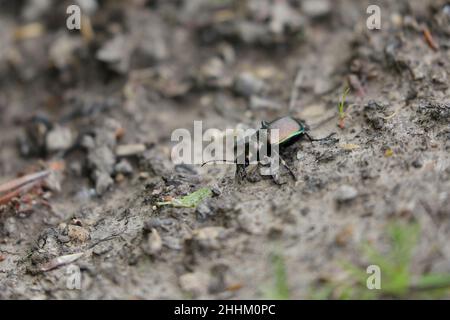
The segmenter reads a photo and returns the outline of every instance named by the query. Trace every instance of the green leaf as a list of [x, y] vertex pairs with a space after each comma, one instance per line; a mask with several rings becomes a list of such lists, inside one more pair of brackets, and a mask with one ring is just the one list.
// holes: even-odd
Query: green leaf
[[194, 208], [198, 206], [201, 202], [212, 195], [212, 191], [208, 188], [202, 188], [190, 194], [178, 199], [174, 199], [170, 201], [162, 202], [157, 202], [157, 206], [172, 205], [173, 207]]
[[341, 118], [344, 117], [345, 117], [344, 108], [346, 100], [346, 98], [350, 90], [350, 88], [348, 87], [346, 87], [343, 92], [341, 100], [338, 105], [339, 114]]

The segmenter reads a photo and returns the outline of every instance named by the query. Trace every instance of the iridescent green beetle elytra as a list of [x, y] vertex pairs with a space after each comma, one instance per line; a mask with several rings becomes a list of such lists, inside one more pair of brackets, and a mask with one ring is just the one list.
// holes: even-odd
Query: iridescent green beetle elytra
[[278, 141], [272, 140], [268, 141], [270, 145], [276, 144], [281, 145], [284, 143], [292, 142], [296, 137], [299, 137], [306, 133], [307, 129], [306, 125], [301, 121], [297, 119], [288, 116], [286, 117], [279, 118], [271, 122], [262, 121], [262, 125], [261, 129], [265, 129], [269, 130], [274, 129], [278, 129], [279, 134]]

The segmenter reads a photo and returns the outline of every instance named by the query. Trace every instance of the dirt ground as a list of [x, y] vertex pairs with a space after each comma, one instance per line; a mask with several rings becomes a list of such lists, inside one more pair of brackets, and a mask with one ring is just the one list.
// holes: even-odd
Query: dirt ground
[[[310, 299], [327, 290], [320, 298], [344, 298], [340, 285], [352, 283], [341, 263], [348, 262], [364, 271], [369, 264], [379, 264], [366, 256], [361, 246], [367, 243], [387, 257], [390, 251], [388, 228], [394, 222], [421, 227], [408, 268], [412, 281], [426, 274], [450, 274], [450, 3], [445, 1], [247, 0], [181, 0], [79, 1], [83, 14], [81, 31], [66, 29], [66, 9], [71, 1], [0, 1], [0, 183], [50, 167], [52, 172], [43, 185], [2, 204], [0, 208], [0, 299], [146, 299], [189, 298], [257, 299], [271, 297]], [[256, 172], [247, 180], [236, 184], [233, 165], [174, 165], [171, 159], [171, 133], [178, 128], [193, 130], [193, 121], [202, 119], [204, 128], [259, 127], [261, 120], [271, 120], [288, 114], [306, 120], [314, 138], [337, 132], [333, 139], [319, 142], [299, 141], [282, 152], [295, 172], [297, 182], [282, 170], [280, 185]], [[207, 186], [214, 193], [195, 208], [157, 207], [156, 202], [182, 197]], [[368, 30], [366, 7], [376, 3], [381, 9], [381, 30]], [[81, 289], [70, 290], [66, 282], [74, 265], [81, 271]], [[339, 128], [338, 104], [345, 86], [351, 87], [345, 103], [345, 120]], [[417, 298], [412, 286], [401, 294], [382, 292], [376, 297]], [[77, 260], [59, 264], [56, 258], [79, 253]], [[450, 298], [448, 290], [440, 298]]]

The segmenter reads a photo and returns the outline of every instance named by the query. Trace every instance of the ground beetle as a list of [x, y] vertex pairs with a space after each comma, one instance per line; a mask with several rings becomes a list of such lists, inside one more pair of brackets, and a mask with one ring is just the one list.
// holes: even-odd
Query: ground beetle
[[[247, 173], [246, 169], [250, 163], [251, 154], [249, 154], [250, 150], [256, 150], [249, 147], [250, 141], [260, 141], [261, 129], [266, 129], [268, 133], [267, 137], [263, 138], [265, 145], [259, 145], [256, 149], [257, 151], [256, 158], [257, 162], [262, 160], [259, 153], [262, 147], [267, 148], [267, 154], [271, 154], [274, 145], [277, 145], [280, 152], [284, 148], [300, 140], [303, 136], [307, 137], [310, 141], [319, 141], [328, 139], [336, 133], [332, 133], [325, 138], [317, 139], [312, 138], [309, 134], [309, 128], [304, 121], [289, 116], [285, 116], [269, 122], [265, 121], [261, 121], [261, 128], [255, 132], [256, 138], [254, 136], [246, 137], [244, 141], [243, 140], [245, 154], [236, 155], [236, 158], [234, 162], [236, 165], [236, 180], [241, 181], [246, 177]], [[278, 153], [279, 159], [281, 163], [289, 172], [296, 181], [296, 177], [293, 171], [281, 157]], [[278, 139], [271, 141], [270, 132], [271, 129], [278, 129]], [[238, 161], [239, 157], [244, 158], [244, 161]], [[237, 154], [237, 146], [235, 146], [235, 154]], [[207, 163], [206, 161], [203, 165]]]

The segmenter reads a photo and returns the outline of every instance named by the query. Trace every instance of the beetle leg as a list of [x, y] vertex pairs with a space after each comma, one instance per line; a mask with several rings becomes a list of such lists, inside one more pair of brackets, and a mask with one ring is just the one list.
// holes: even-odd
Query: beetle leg
[[276, 153], [276, 155], [281, 163], [288, 171], [296, 182], [297, 180], [297, 178], [294, 172], [282, 157], [277, 153], [278, 152], [272, 151]]
[[308, 138], [311, 143], [314, 141], [321, 141], [330, 139], [330, 138], [336, 134], [335, 132], [334, 132], [323, 138], [318, 139], [316, 138], [312, 138], [309, 134], [305, 132], [306, 133], [304, 133], [307, 138]]
[[283, 165], [289, 172], [295, 181], [297, 181], [297, 178], [293, 171], [287, 164], [285, 160], [280, 157], [280, 160]]
[[237, 182], [241, 182], [245, 179], [247, 175], [246, 170], [244, 165], [238, 164], [237, 163], [236, 168], [235, 178]]

